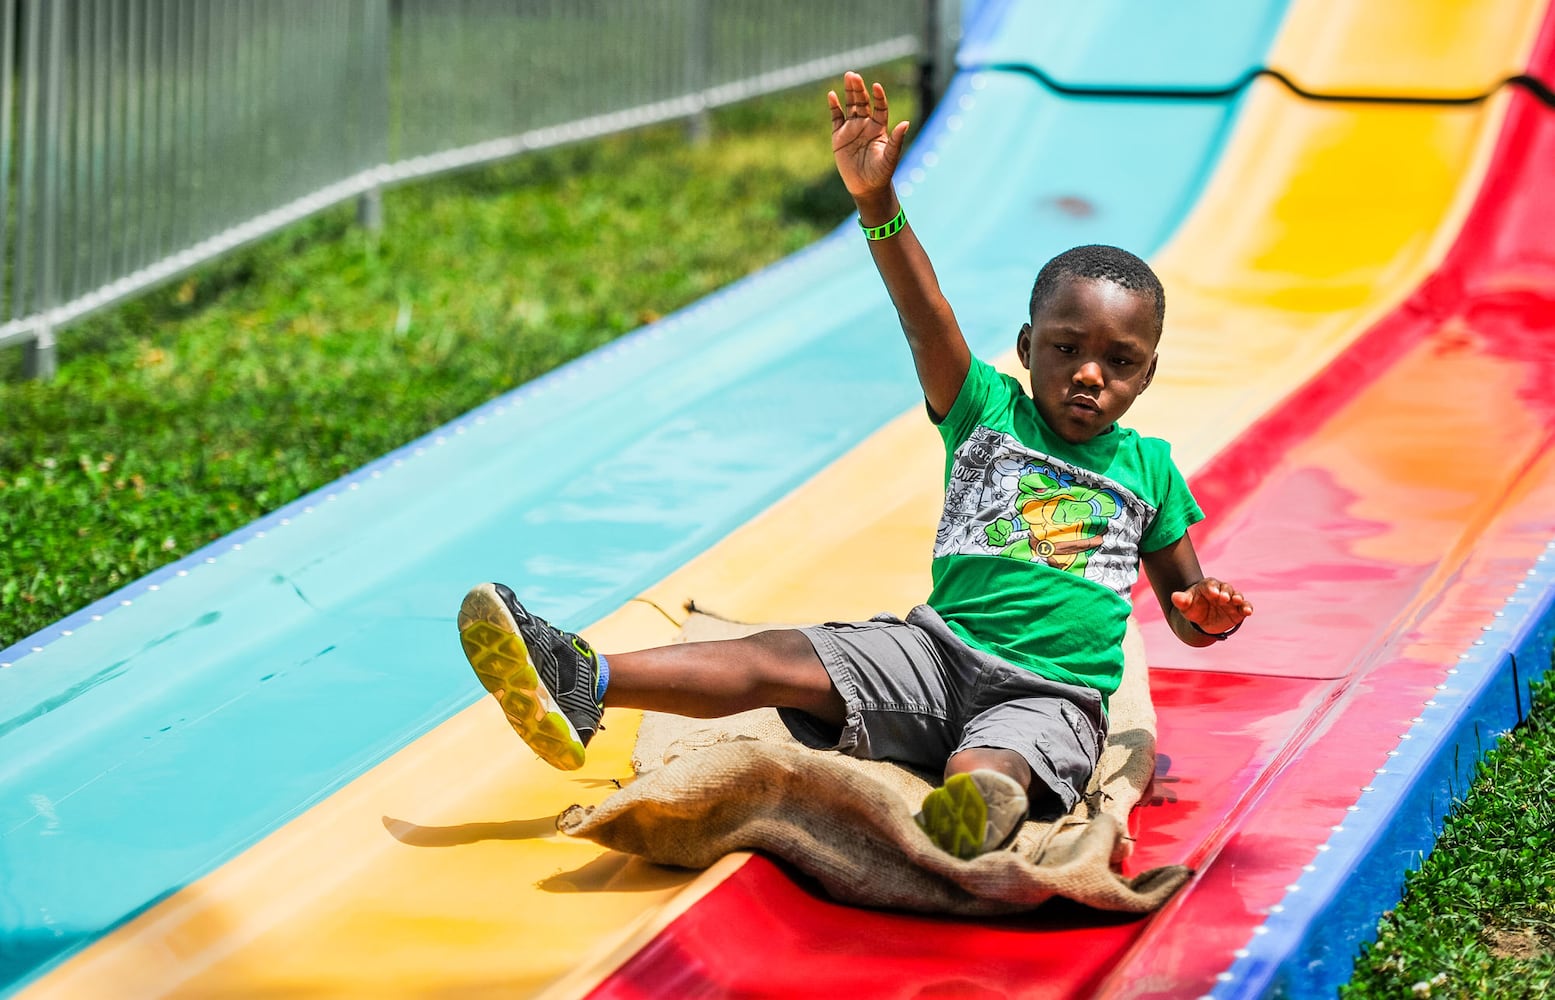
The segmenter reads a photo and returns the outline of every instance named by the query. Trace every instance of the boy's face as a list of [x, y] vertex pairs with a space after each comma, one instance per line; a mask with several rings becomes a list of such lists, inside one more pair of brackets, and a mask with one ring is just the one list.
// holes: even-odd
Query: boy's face
[[1106, 279], [1066, 279], [1021, 329], [1017, 346], [1022, 365], [1028, 370], [1031, 392], [1042, 417], [1066, 442], [1081, 443], [1104, 431], [1128, 410], [1137, 396], [1149, 385], [1155, 371], [1158, 334], [1152, 298]]

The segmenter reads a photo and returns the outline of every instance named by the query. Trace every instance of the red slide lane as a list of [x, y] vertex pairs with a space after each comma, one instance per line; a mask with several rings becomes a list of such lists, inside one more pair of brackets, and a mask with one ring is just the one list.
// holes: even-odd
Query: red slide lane
[[[1555, 432], [1555, 220], [1555, 114], [1519, 92], [1514, 100], [1487, 181], [1456, 245], [1437, 275], [1309, 385], [1253, 427], [1193, 481], [1215, 525], [1201, 541], [1205, 563], [1255, 594], [1260, 614], [1237, 640], [1210, 652], [1217, 670], [1174, 668], [1193, 661], [1158, 632], [1150, 638], [1163, 765], [1152, 801], [1134, 813], [1139, 845], [1130, 870], [1186, 860], [1202, 868], [1199, 877], [1161, 912], [1146, 920], [1124, 920], [1062, 905], [996, 924], [877, 913], [836, 905], [772, 862], [757, 857], [675, 922], [600, 986], [594, 997], [856, 994], [874, 996], [1197, 995], [1207, 990], [1337, 823], [1467, 645], [1555, 529], [1555, 461], [1546, 455]], [[1547, 23], [1533, 70], [1548, 76], [1555, 33]]]
[[[1205, 991], [1255, 927], [1354, 806], [1365, 809], [1363, 790], [1441, 685], [1454, 683], [1447, 671], [1482, 632], [1555, 531], [1555, 290], [1555, 112], [1518, 93], [1478, 204], [1444, 265], [1411, 299], [1293, 400], [1248, 432], [1288, 441], [1275, 461], [1247, 477], [1230, 449], [1200, 477], [1220, 522], [1204, 551], [1205, 563], [1260, 595], [1260, 627], [1281, 635], [1244, 656], [1258, 673], [1328, 676], [1312, 693], [1325, 710], [1302, 720], [1306, 727], [1257, 791], [1263, 800], [1203, 851], [1218, 852], [1201, 876], [1160, 913], [1102, 992], [1129, 998]], [[1193, 715], [1161, 706], [1161, 747], [1196, 748], [1200, 739]], [[1163, 623], [1146, 629], [1150, 649], [1167, 649]], [[1547, 27], [1539, 50], [1547, 67], [1555, 34]], [[1144, 810], [1141, 827], [1150, 841], [1158, 820]], [[1327, 412], [1333, 416], [1303, 437], [1302, 426]], [[1164, 972], [1161, 990], [1137, 970]], [[1174, 754], [1174, 769], [1196, 766]]]

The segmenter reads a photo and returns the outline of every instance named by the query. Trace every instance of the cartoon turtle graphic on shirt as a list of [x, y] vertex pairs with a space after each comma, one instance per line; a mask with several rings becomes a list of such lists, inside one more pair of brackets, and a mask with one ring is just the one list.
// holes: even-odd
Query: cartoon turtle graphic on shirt
[[1122, 510], [1119, 499], [1111, 490], [1099, 490], [1076, 483], [1071, 476], [1044, 466], [1028, 466], [1018, 481], [1014, 505], [1018, 514], [1012, 518], [998, 518], [984, 529], [989, 544], [1000, 547], [999, 555], [1047, 564], [1057, 569], [1083, 576], [1092, 552], [1101, 546], [1106, 525]]

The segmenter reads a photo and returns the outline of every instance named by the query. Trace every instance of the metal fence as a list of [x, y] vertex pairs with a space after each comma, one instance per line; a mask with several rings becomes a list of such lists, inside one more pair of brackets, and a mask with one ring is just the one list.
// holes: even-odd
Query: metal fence
[[0, 347], [24, 342], [31, 375], [52, 374], [59, 328], [330, 205], [361, 197], [368, 218], [383, 186], [508, 157], [525, 151], [676, 118], [693, 118], [708, 108], [873, 64], [953, 44], [959, 4], [948, 0], [576, 0], [0, 0], [0, 159], [9, 197], [0, 200]]

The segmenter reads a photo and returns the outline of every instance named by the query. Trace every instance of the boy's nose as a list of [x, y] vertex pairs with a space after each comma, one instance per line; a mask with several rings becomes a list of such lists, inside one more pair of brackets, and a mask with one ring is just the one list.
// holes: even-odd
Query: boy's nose
[[1090, 361], [1081, 365], [1077, 370], [1074, 376], [1074, 381], [1079, 384], [1098, 387], [1104, 385], [1104, 379], [1098, 362]]

